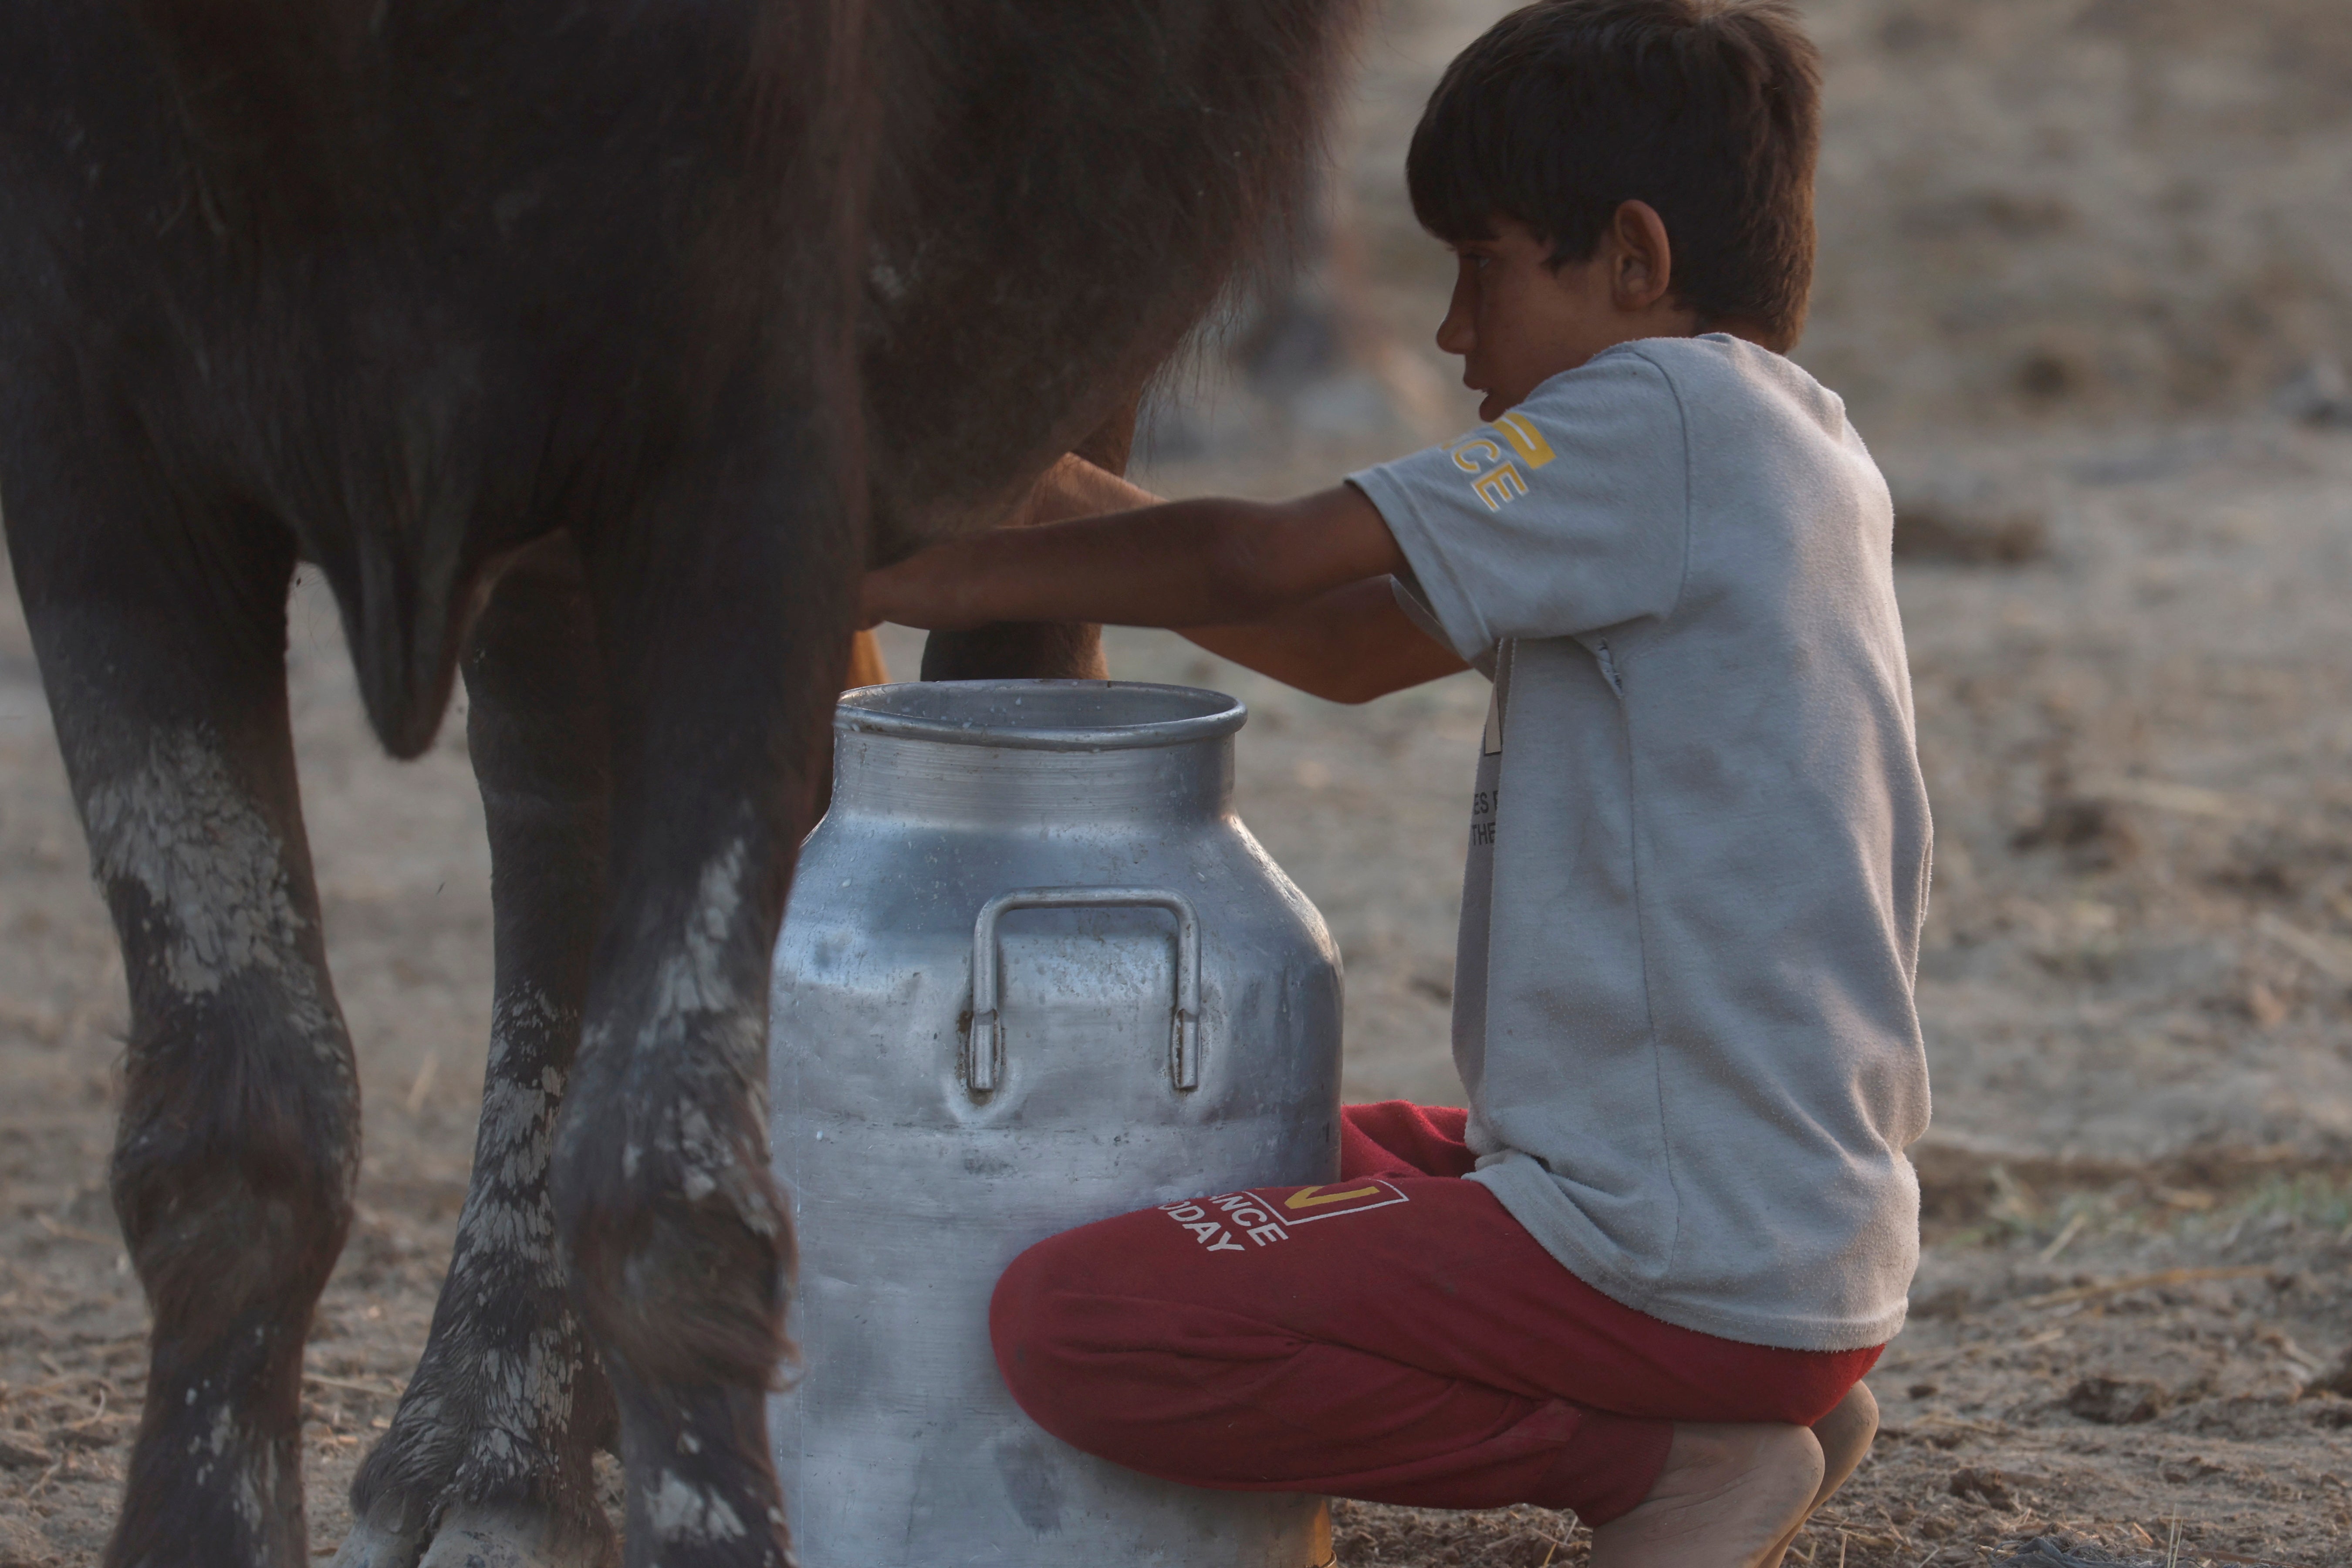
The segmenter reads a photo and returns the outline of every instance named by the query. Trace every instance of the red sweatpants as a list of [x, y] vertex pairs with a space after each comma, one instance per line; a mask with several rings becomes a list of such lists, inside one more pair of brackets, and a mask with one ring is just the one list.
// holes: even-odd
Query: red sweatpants
[[1879, 1349], [1813, 1353], [1748, 1345], [1673, 1326], [1610, 1300], [1555, 1261], [1481, 1184], [1456, 1179], [1473, 1168], [1462, 1110], [1390, 1102], [1346, 1108], [1340, 1182], [1229, 1194], [1127, 1215], [1051, 1237], [1017, 1258], [995, 1289], [990, 1322], [997, 1361], [1016, 1400], [1045, 1429], [1078, 1447], [1150, 1475], [1213, 1489], [1313, 1492], [1418, 1506], [1468, 1509], [1523, 1503], [1572, 1510], [1588, 1523], [1601, 1524], [1636, 1505], [1655, 1484], [1675, 1421], [1811, 1423], [1826, 1414], [1877, 1360]]

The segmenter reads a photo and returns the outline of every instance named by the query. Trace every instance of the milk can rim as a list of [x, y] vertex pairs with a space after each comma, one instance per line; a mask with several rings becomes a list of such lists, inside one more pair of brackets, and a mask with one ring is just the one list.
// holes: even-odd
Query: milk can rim
[[1240, 699], [1213, 689], [1164, 683], [1111, 680], [992, 680], [951, 683], [976, 689], [1090, 688], [1103, 690], [1180, 694], [1220, 705], [1212, 711], [1174, 719], [1091, 728], [984, 725], [877, 710], [861, 705], [858, 700], [940, 683], [898, 682], [844, 691], [835, 711], [835, 731], [951, 744], [1054, 752], [1091, 752], [1169, 747], [1232, 735], [1245, 724], [1249, 710]]

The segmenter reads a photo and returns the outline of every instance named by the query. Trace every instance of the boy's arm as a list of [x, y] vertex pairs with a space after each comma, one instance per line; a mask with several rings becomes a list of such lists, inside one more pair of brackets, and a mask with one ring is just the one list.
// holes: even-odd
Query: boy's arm
[[[866, 578], [864, 624], [884, 619], [927, 629], [960, 629], [1003, 621], [1103, 622], [1159, 628], [1249, 621], [1283, 611], [1349, 582], [1405, 569], [1405, 563], [1380, 514], [1360, 493], [1344, 486], [1284, 503], [1212, 499], [1166, 502], [1074, 521], [996, 530], [943, 542]], [[1049, 494], [1031, 504], [1050, 509], [1058, 499]]]
[[1452, 650], [1426, 635], [1399, 606], [1386, 577], [1349, 584], [1286, 613], [1251, 624], [1179, 628], [1181, 635], [1206, 650], [1325, 700], [1346, 703], [1362, 702], [1469, 668]]
[[1344, 486], [1285, 504], [1215, 500], [1169, 503], [1072, 457], [1039, 481], [1020, 521], [1038, 526], [1004, 530], [945, 543], [866, 578], [863, 620], [951, 628], [999, 620], [1092, 620], [1181, 629], [1199, 645], [1310, 692], [1337, 700], [1360, 701], [1465, 668], [1451, 653], [1430, 640], [1396, 608], [1386, 579], [1406, 566], [1383, 521], [1361, 493]]

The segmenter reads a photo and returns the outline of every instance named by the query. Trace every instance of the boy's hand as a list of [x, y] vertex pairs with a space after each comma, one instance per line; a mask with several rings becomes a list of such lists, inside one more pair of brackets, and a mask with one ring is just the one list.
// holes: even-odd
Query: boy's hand
[[1035, 526], [1135, 510], [1162, 504], [1165, 500], [1072, 452], [1064, 456], [1037, 480], [1018, 513], [1006, 526]]

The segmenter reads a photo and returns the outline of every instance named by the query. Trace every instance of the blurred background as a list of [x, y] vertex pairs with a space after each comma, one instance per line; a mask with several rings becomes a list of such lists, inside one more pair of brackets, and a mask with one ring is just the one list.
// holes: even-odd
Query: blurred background
[[[1817, 292], [1800, 360], [1844, 397], [1897, 494], [1897, 566], [1938, 846], [1920, 991], [1937, 1118], [1920, 1150], [1928, 1246], [1909, 1327], [1874, 1376], [1889, 1436], [1798, 1556], [1870, 1568], [1968, 1562], [2040, 1532], [2158, 1562], [2179, 1530], [2180, 1562], [2352, 1562], [2344, 1431], [2352, 1425], [2352, 15], [2336, 0], [1819, 0], [1800, 6], [1827, 60]], [[417, 764], [384, 762], [364, 732], [331, 603], [312, 583], [297, 596], [292, 683], [306, 799], [339, 987], [361, 1051], [369, 1121], [361, 1216], [311, 1345], [311, 1516], [321, 1548], [341, 1538], [343, 1487], [419, 1349], [467, 1171], [490, 976], [487, 858], [458, 718]], [[115, 1498], [144, 1320], [102, 1188], [123, 1019], [121, 971], [63, 782], [14, 595], [0, 601], [0, 1563], [93, 1563]], [[1231, 321], [1155, 403], [1137, 478], [1164, 493], [1292, 494], [1466, 427], [1475, 406], [1432, 342], [1453, 268], [1410, 217], [1401, 172], [1408, 135], [1444, 62], [1507, 7], [1472, 0], [1385, 0], [1361, 48], [1307, 278], [1279, 302]], [[1350, 710], [1285, 691], [1161, 634], [1112, 633], [1113, 673], [1233, 689], [1254, 708], [1239, 747], [1241, 815], [1328, 918], [1347, 956], [1349, 1094], [1456, 1100], [1446, 1039], [1467, 797], [1486, 689], [1469, 675]], [[1552, 1515], [1445, 1521], [1359, 1510], [1342, 1519], [1348, 1563], [1574, 1564], [1581, 1540]], [[892, 634], [892, 668], [911, 678], [919, 640]]]
[[[2338, 1], [1828, 0], [1801, 9], [1826, 58], [1820, 261], [1811, 326], [1796, 357], [1843, 397], [1898, 496], [1898, 558], [1939, 848], [1921, 1006], [1937, 1055], [1937, 1137], [1999, 1149], [2134, 1155], [2220, 1141], [2331, 1148], [2352, 1131], [2352, 787], [2346, 783], [2352, 494], [2352, 20]], [[1153, 406], [1137, 477], [1165, 492], [1295, 493], [1475, 423], [1475, 400], [1431, 340], [1453, 279], [1450, 256], [1417, 228], [1402, 194], [1402, 158], [1423, 102], [1445, 62], [1507, 6], [1465, 0], [1391, 0], [1368, 43], [1305, 282], [1228, 327]], [[1117, 671], [1240, 689], [1258, 714], [1243, 742], [1244, 815], [1331, 918], [1349, 957], [1351, 1089], [1442, 1100], [1455, 1093], [1444, 1047], [1464, 808], [1486, 689], [1475, 676], [1347, 710], [1275, 688], [1159, 634], [1113, 634]]]

